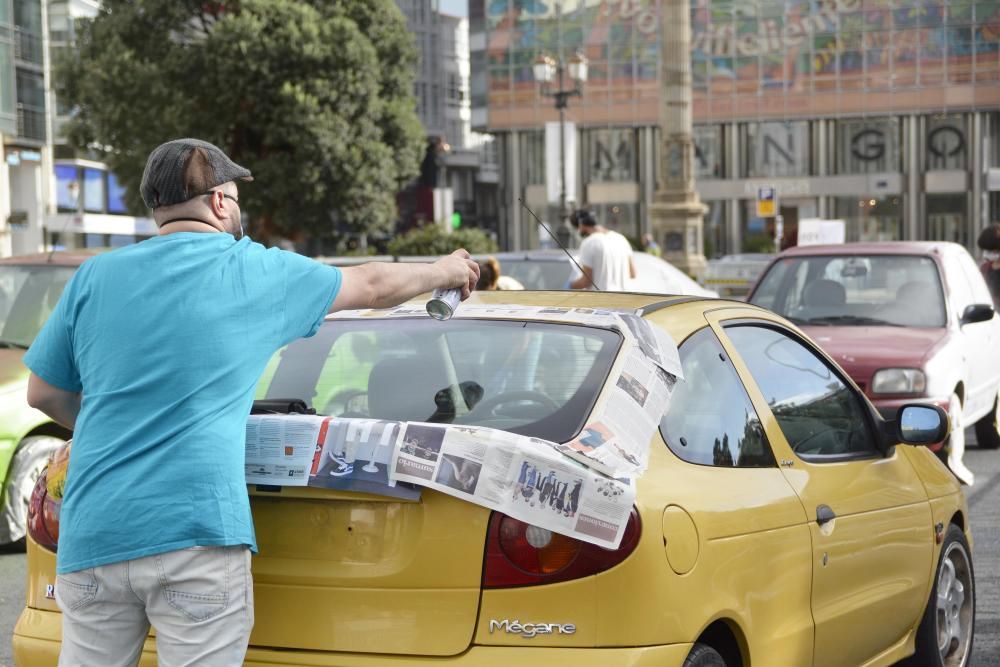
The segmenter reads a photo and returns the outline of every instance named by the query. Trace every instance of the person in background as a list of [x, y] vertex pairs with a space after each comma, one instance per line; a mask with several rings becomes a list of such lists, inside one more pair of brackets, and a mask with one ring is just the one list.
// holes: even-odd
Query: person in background
[[476, 291], [492, 291], [498, 289], [498, 283], [500, 276], [500, 266], [498, 261], [494, 257], [490, 257], [485, 260], [479, 261], [480, 277], [476, 287]]
[[523, 290], [524, 286], [518, 281], [512, 277], [502, 274], [499, 261], [494, 257], [490, 257], [485, 260], [479, 262], [480, 272], [480, 279], [476, 287], [476, 291], [509, 290]]
[[984, 229], [979, 236], [977, 245], [983, 252], [983, 262], [980, 268], [990, 290], [996, 308], [1000, 311], [1000, 223], [993, 223]]
[[594, 214], [585, 208], [574, 212], [570, 221], [584, 239], [580, 247], [580, 262], [583, 274], [569, 283], [570, 289], [588, 289], [595, 288], [601, 291], [625, 291], [627, 278], [636, 278], [636, 271], [632, 256], [632, 246], [623, 235], [598, 224]]
[[652, 234], [647, 232], [642, 236], [643, 251], [647, 253], [659, 257], [663, 254], [659, 245], [655, 240]]

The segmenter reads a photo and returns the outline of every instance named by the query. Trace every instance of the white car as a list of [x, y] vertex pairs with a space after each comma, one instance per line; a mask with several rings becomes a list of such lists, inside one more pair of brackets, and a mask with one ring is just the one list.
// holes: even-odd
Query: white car
[[[528, 290], [558, 290], [567, 289], [570, 282], [581, 274], [561, 250], [540, 250], [536, 251], [500, 253], [495, 255], [501, 266], [501, 274], [515, 279]], [[655, 294], [719, 297], [718, 293], [703, 287], [680, 270], [658, 257], [642, 252], [634, 252], [633, 257], [638, 277], [628, 281], [627, 291]]]

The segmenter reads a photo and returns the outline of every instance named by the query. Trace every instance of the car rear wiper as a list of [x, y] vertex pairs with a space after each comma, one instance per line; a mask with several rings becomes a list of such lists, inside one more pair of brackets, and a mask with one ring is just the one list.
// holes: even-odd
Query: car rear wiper
[[0, 348], [5, 349], [16, 349], [27, 350], [29, 346], [24, 344], [13, 341], [0, 340]]
[[899, 327], [904, 325], [877, 318], [864, 316], [848, 315], [833, 315], [821, 317], [813, 318], [806, 320], [805, 324], [850, 324], [880, 326], [890, 326]]

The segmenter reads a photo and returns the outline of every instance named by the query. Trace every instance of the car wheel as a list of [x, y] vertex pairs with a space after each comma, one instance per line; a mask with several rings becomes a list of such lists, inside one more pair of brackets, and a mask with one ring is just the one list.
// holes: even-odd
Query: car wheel
[[1000, 448], [1000, 395], [996, 398], [992, 410], [975, 424], [975, 431], [979, 447], [985, 449], [995, 449]]
[[27, 508], [35, 482], [51, 456], [57, 449], [65, 444], [64, 440], [51, 436], [31, 436], [23, 440], [14, 455], [4, 489], [3, 506], [0, 510], [0, 543], [16, 542], [24, 537], [26, 529]]
[[958, 526], [951, 524], [945, 536], [931, 594], [917, 633], [915, 655], [906, 663], [918, 667], [965, 667], [969, 661], [974, 634], [975, 606], [974, 572], [968, 544], [962, 531]]
[[963, 483], [971, 486], [974, 482], [974, 475], [965, 465], [963, 461], [966, 441], [962, 402], [958, 394], [952, 394], [949, 400], [948, 411], [951, 430], [943, 448], [938, 453], [939, 457], [959, 480]]
[[726, 667], [726, 663], [722, 656], [713, 648], [705, 644], [696, 643], [687, 657], [684, 663], [683, 667]]

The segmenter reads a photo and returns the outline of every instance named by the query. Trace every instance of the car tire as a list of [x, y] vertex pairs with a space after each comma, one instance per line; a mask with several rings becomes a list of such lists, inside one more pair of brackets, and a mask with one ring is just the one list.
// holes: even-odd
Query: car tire
[[978, 444], [981, 449], [996, 449], [1000, 448], [1000, 395], [998, 395], [994, 403], [992, 410], [985, 416], [975, 423], [975, 431]]
[[975, 607], [975, 581], [970, 550], [963, 531], [956, 525], [950, 523], [944, 539], [934, 581], [924, 614], [917, 631], [914, 655], [905, 664], [915, 667], [964, 667], [969, 664], [974, 635]]
[[27, 508], [35, 482], [51, 456], [57, 449], [65, 444], [65, 440], [52, 436], [33, 436], [23, 439], [14, 455], [3, 490], [3, 505], [0, 509], [0, 544], [14, 543], [23, 540], [26, 530]]
[[705, 644], [695, 643], [691, 651], [684, 662], [683, 667], [727, 667], [726, 663], [721, 654], [711, 647]]

